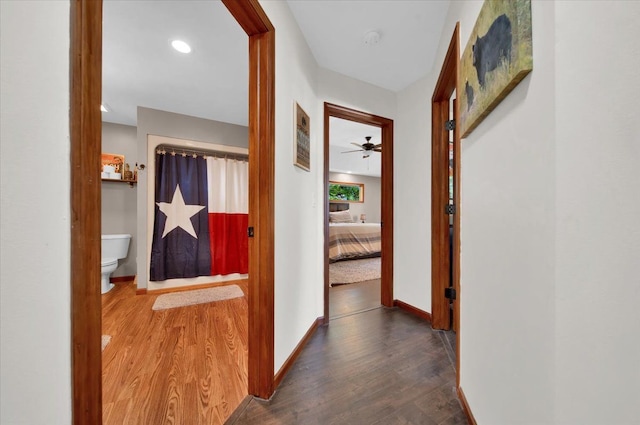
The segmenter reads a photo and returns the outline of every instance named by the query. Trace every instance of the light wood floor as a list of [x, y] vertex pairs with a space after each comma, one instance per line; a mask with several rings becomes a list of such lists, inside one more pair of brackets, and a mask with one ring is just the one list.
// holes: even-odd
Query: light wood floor
[[[136, 295], [133, 283], [117, 285], [102, 297], [103, 334], [111, 335], [111, 340], [103, 352], [103, 421], [105, 425], [142, 424], [223, 424], [247, 394], [247, 322], [248, 314], [246, 297], [200, 305], [157, 311], [150, 309], [158, 295]], [[244, 283], [239, 285], [246, 294], [248, 285]]]
[[[113, 337], [103, 352], [103, 425], [141, 424], [223, 424], [247, 395], [247, 321], [248, 315], [246, 297], [212, 303], [160, 311], [150, 309], [158, 295], [135, 295], [135, 285], [131, 282], [117, 285], [102, 297], [103, 334]], [[332, 319], [380, 307], [380, 279], [331, 288], [330, 307]], [[247, 293], [247, 282], [238, 285]]]

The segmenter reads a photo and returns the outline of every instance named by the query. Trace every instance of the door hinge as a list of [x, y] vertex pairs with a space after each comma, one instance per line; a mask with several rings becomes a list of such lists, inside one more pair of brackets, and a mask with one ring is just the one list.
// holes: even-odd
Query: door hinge
[[448, 120], [446, 121], [445, 122], [445, 129], [449, 131], [451, 131], [455, 129], [456, 122], [454, 121], [456, 120]]
[[446, 204], [445, 207], [445, 214], [450, 215], [452, 215], [456, 213], [456, 208], [455, 204]]
[[456, 290], [452, 287], [447, 287], [449, 288], [445, 288], [445, 298], [452, 300], [455, 300], [456, 298]]
[[254, 236], [254, 227], [248, 227], [247, 232], [248, 237], [253, 238]]

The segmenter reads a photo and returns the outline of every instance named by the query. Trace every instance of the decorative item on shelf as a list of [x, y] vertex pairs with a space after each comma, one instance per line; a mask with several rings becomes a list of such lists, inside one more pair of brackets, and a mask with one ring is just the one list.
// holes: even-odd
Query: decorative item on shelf
[[[125, 157], [124, 155], [106, 153], [102, 153], [101, 156], [102, 172], [107, 173], [118, 173], [122, 174], [124, 165]], [[110, 176], [107, 178], [115, 178]]]
[[124, 155], [110, 154], [103, 153], [101, 157], [102, 166], [101, 175], [101, 179], [107, 181], [129, 183], [130, 187], [134, 187], [137, 179], [135, 173], [131, 171], [130, 165], [124, 162]]
[[125, 163], [124, 167], [124, 171], [123, 176], [125, 180], [133, 180], [133, 173], [130, 169], [130, 165], [127, 163]]
[[366, 214], [362, 213], [364, 214], [360, 214], [360, 219], [362, 223], [365, 223], [366, 219]]

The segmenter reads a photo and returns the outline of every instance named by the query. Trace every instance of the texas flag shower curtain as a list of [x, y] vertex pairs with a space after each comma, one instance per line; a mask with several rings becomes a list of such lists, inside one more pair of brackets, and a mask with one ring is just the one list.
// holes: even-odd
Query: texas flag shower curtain
[[155, 214], [150, 267], [150, 281], [161, 281], [166, 279], [238, 273], [243, 274], [248, 273], [248, 163], [240, 160], [169, 153], [162, 149], [156, 156]]

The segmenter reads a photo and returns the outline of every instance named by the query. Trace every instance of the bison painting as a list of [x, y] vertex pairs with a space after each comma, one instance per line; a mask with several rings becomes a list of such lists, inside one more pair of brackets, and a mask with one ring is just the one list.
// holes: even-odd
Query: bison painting
[[510, 64], [511, 59], [512, 39], [512, 30], [511, 21], [504, 13], [495, 19], [485, 35], [481, 37], [477, 37], [475, 43], [472, 47], [473, 57], [473, 65], [476, 69], [479, 84], [481, 88], [485, 88], [485, 79], [486, 73], [490, 72], [497, 68], [503, 59]]

